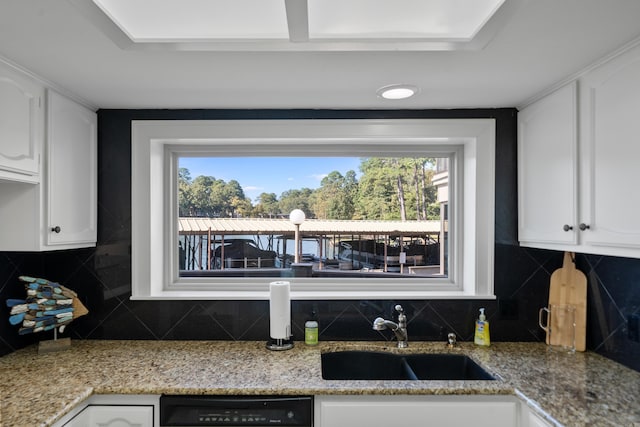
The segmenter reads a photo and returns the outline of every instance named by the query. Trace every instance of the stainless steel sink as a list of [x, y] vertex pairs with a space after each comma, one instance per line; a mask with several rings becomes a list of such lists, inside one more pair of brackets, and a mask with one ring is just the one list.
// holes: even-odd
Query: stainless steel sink
[[466, 355], [448, 354], [395, 354], [372, 351], [338, 351], [323, 353], [321, 357], [322, 378], [328, 380], [495, 380], [495, 378], [470, 358]]

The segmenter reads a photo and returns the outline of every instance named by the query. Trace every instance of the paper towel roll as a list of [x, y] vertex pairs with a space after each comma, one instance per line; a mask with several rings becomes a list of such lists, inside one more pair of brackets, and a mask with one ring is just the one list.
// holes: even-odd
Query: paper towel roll
[[274, 339], [289, 339], [291, 335], [291, 324], [290, 283], [287, 281], [276, 281], [270, 283], [270, 336]]

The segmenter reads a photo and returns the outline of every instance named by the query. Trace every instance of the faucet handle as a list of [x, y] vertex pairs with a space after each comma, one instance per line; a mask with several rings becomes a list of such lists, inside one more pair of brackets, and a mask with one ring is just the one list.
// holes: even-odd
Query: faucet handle
[[407, 317], [404, 313], [404, 311], [401, 305], [397, 304], [396, 306], [395, 304], [395, 309], [398, 313], [398, 321], [399, 327], [405, 329], [406, 331], [407, 323]]
[[449, 333], [447, 337], [448, 340], [447, 347], [452, 348], [456, 346], [456, 344], [457, 338], [455, 333]]

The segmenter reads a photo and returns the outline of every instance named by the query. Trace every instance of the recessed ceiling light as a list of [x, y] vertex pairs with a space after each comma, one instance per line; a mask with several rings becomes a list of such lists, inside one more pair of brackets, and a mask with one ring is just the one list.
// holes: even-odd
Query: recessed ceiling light
[[414, 95], [419, 92], [419, 88], [415, 86], [411, 85], [401, 84], [396, 84], [392, 85], [386, 86], [377, 90], [377, 95], [385, 99], [394, 100], [405, 99], [410, 97]]

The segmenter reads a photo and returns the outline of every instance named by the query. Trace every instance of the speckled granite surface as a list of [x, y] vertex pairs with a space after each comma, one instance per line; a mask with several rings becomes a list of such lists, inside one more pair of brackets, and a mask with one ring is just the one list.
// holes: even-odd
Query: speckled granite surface
[[[195, 341], [88, 341], [74, 341], [71, 350], [39, 356], [34, 346], [0, 358], [0, 418], [2, 426], [21, 427], [52, 424], [72, 408], [93, 394], [352, 394], [504, 394], [517, 395], [552, 422], [567, 426], [640, 426], [640, 374], [593, 353], [560, 354], [548, 351], [542, 343], [495, 343], [489, 348], [479, 348], [464, 342], [457, 349], [449, 350], [441, 343], [413, 342], [408, 349], [399, 350], [382, 343], [323, 342], [318, 347], [308, 347], [299, 342], [291, 351], [275, 352], [267, 350], [263, 342]], [[321, 351], [368, 349], [398, 352], [453, 352], [467, 354], [501, 379], [498, 381], [326, 381], [321, 378], [320, 361]]]

